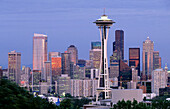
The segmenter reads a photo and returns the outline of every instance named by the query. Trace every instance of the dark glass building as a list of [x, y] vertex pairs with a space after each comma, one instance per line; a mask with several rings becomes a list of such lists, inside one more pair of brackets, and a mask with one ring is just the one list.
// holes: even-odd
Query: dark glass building
[[127, 64], [127, 61], [125, 61], [119, 60], [119, 75], [118, 79], [119, 83], [119, 86], [121, 86], [125, 88], [127, 88], [127, 82], [130, 82], [132, 79], [132, 73], [131, 66], [130, 68]]
[[101, 49], [101, 42], [97, 41], [95, 42], [91, 42], [91, 49]]
[[129, 48], [129, 65], [130, 67], [133, 66], [138, 70], [138, 76], [140, 76], [140, 48]]
[[62, 66], [62, 74], [68, 74], [70, 77], [71, 71], [71, 67], [73, 63], [71, 61], [70, 53], [64, 52], [66, 53], [61, 53], [61, 57], [62, 61], [61, 60]]
[[122, 60], [124, 60], [124, 31], [122, 30], [116, 30], [115, 33], [115, 40], [114, 44], [115, 48], [112, 49], [119, 51], [118, 52], [118, 58]]

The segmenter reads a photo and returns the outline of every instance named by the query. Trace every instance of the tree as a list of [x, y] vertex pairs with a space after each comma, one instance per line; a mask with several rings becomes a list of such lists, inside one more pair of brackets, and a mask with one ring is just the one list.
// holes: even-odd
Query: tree
[[26, 89], [20, 87], [16, 84], [5, 79], [1, 79], [0, 82], [0, 109], [25, 109], [23, 108], [32, 109], [56, 109], [56, 106], [54, 104], [50, 103], [46, 100], [39, 97], [34, 97], [33, 95], [29, 94], [29, 92], [25, 90]]

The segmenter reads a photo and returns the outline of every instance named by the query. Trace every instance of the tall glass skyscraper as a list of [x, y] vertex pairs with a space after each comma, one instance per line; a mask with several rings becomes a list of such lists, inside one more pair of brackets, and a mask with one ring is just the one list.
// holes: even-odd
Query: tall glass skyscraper
[[44, 67], [44, 62], [48, 61], [47, 60], [47, 35], [34, 33], [33, 42], [33, 70], [42, 70]]
[[154, 45], [153, 41], [150, 40], [148, 36], [147, 38], [143, 43], [143, 51], [142, 55], [143, 57], [142, 62], [143, 60], [142, 64], [143, 66], [143, 70], [142, 79], [145, 80], [150, 80], [151, 78], [151, 73], [153, 70], [153, 57]]
[[17, 53], [16, 51], [10, 51], [12, 52], [8, 53], [8, 74], [9, 80], [10, 80], [17, 83], [18, 84], [20, 84], [21, 72], [21, 53]]
[[115, 46], [115, 48], [113, 47], [114, 50], [117, 50], [118, 59], [124, 60], [124, 31], [122, 30], [116, 30], [115, 33], [115, 43], [114, 41], [113, 46]]
[[68, 76], [72, 76], [71, 73], [71, 63], [72, 65], [71, 58], [71, 53], [69, 53], [66, 51], [65, 53], [61, 53], [61, 57], [62, 61], [61, 60], [62, 64], [62, 74], [68, 74]]

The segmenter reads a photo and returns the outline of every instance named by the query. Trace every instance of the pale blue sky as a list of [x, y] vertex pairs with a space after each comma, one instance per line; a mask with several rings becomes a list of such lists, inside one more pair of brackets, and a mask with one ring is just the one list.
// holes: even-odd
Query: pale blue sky
[[64, 52], [70, 44], [74, 44], [78, 49], [79, 55], [79, 59], [89, 59], [89, 55], [90, 45], [91, 41], [96, 41], [100, 40], [98, 28], [92, 22], [99, 18], [103, 13], [103, 8], [106, 8], [106, 14], [112, 19], [117, 23], [111, 27], [109, 35], [108, 48], [108, 56], [112, 55], [112, 43], [114, 40], [114, 32], [116, 29], [120, 29], [124, 30], [125, 34], [125, 58], [128, 59], [128, 51], [129, 47], [140, 47], [142, 53], [142, 42], [149, 36], [152, 41], [154, 41], [154, 47], [155, 51], [160, 51], [160, 56], [162, 57], [163, 61], [162, 60], [163, 65], [166, 63], [170, 64], [170, 52], [169, 48], [170, 34], [170, 0], [0, 0], [0, 41], [0, 63], [3, 67], [7, 67], [8, 61], [7, 55], [9, 51], [15, 50], [22, 53], [22, 65], [28, 65], [32, 64], [32, 38], [34, 33], [43, 33], [48, 35], [48, 51], [53, 51]]

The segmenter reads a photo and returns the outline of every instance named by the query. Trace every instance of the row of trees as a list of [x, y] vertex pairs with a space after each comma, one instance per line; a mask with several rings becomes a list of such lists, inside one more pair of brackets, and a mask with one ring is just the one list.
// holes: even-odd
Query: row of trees
[[132, 102], [128, 100], [129, 101], [127, 101], [121, 100], [123, 101], [118, 101], [118, 103], [114, 105], [112, 109], [170, 109], [170, 101], [164, 100], [156, 100], [152, 101], [151, 105], [146, 105], [145, 103], [141, 102], [139, 103], [135, 100]]

